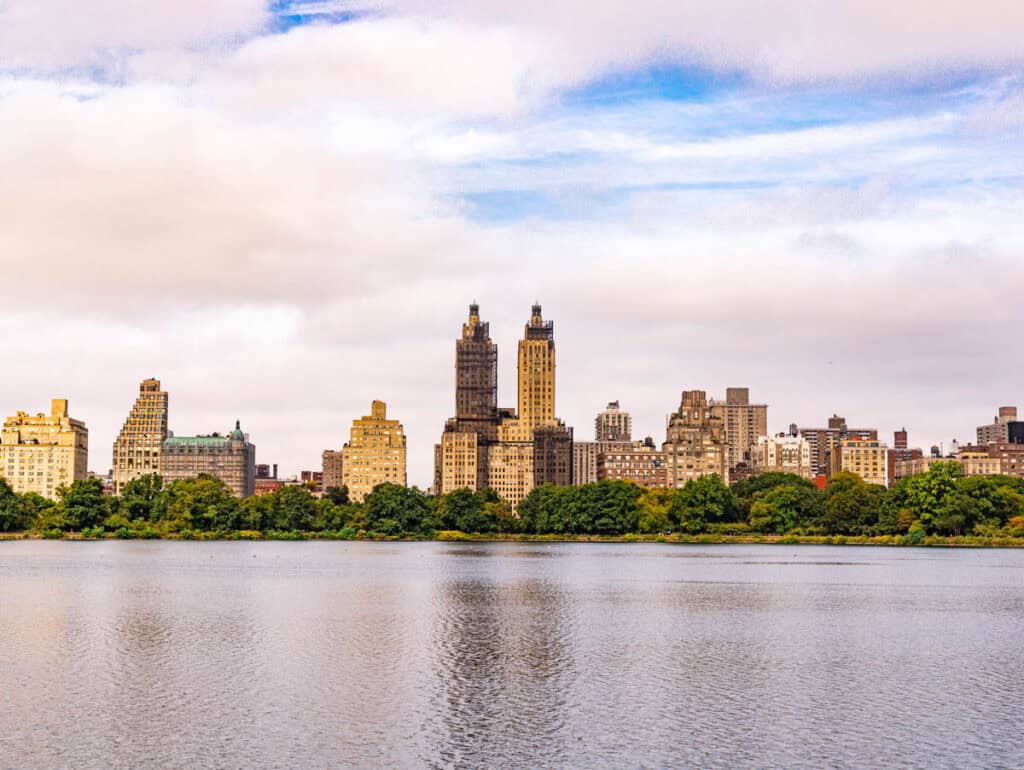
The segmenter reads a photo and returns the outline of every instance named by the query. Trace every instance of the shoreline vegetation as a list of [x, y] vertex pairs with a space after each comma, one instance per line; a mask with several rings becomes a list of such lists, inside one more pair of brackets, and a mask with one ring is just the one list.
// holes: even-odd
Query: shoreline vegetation
[[30, 493], [19, 496], [0, 478], [0, 539], [335, 540], [477, 542], [550, 542], [924, 546], [957, 547], [1024, 547], [1024, 479], [999, 476], [963, 478], [959, 463], [936, 463], [925, 473], [903, 480], [891, 488], [869, 485], [853, 473], [836, 474], [824, 490], [797, 476], [770, 472], [726, 486], [717, 475], [698, 478], [677, 489], [646, 489], [625, 481], [606, 481], [569, 487], [540, 486], [532, 490], [515, 511], [492, 490], [462, 489], [431, 498], [418, 489], [382, 483], [361, 504], [350, 501], [346, 487], [331, 487], [319, 499], [305, 486], [287, 486], [270, 494], [238, 500], [221, 480], [203, 475], [166, 484], [159, 476], [145, 476], [128, 483], [119, 496], [104, 495], [99, 479], [80, 480], [61, 490], [57, 502]]
[[893, 547], [990, 548], [1024, 548], [1024, 537], [928, 536], [919, 542], [913, 542], [906, 536], [877, 535], [872, 536], [782, 535], [725, 535], [705, 534], [693, 535], [674, 533], [659, 535], [630, 533], [623, 535], [554, 535], [465, 533], [454, 529], [417, 536], [390, 536], [366, 532], [321, 532], [236, 530], [228, 532], [204, 532], [185, 535], [178, 533], [129, 533], [112, 532], [96, 533], [66, 532], [59, 536], [33, 531], [14, 533], [0, 533], [0, 541], [32, 540], [95, 541], [135, 539], [208, 542], [245, 541], [252, 542], [327, 541], [411, 543], [418, 542], [439, 542], [476, 544], [511, 543], [674, 544], [685, 545], [837, 545]]

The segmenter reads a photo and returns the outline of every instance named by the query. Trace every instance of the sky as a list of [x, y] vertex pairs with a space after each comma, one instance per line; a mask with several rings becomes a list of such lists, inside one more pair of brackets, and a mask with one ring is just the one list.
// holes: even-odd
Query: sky
[[993, 0], [763, 0], [516, 0], [147, 0], [0, 0], [0, 413], [45, 411], [58, 396], [90, 427], [90, 469], [110, 468], [110, 447], [145, 377], [158, 377], [170, 394], [170, 428], [178, 435], [224, 431], [239, 419], [265, 461], [287, 474], [320, 467], [321, 450], [341, 448], [351, 422], [381, 398], [408, 432], [409, 483], [430, 485], [433, 447], [454, 407], [454, 343], [471, 301], [477, 301], [499, 347], [499, 401], [514, 406], [516, 345], [535, 300], [555, 324], [558, 413], [583, 441], [592, 439], [594, 415], [613, 399], [633, 414], [634, 434], [663, 440], [665, 419], [688, 388], [723, 397], [727, 386], [749, 386], [754, 401], [769, 404], [769, 431], [823, 425], [834, 412], [886, 436], [905, 425], [913, 447], [967, 440], [1004, 405], [1024, 406], [1021, 341], [1024, 330], [1024, 4]]

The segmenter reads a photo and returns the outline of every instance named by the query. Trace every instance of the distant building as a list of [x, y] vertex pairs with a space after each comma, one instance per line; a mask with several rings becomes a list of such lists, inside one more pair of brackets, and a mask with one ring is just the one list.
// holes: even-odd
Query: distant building
[[664, 488], [667, 484], [665, 453], [655, 447], [652, 438], [627, 444], [618, 441], [605, 451], [599, 454], [597, 462], [597, 480], [620, 480], [631, 481], [645, 488]]
[[339, 488], [344, 485], [343, 474], [343, 451], [325, 450], [322, 454], [322, 483], [325, 491], [333, 487]]
[[126, 483], [142, 476], [160, 473], [160, 461], [163, 443], [168, 438], [168, 393], [162, 390], [160, 380], [147, 378], [140, 383], [138, 396], [113, 445], [112, 477], [114, 494], [120, 494]]
[[727, 484], [729, 480], [728, 456], [729, 450], [722, 418], [711, 413], [705, 391], [683, 391], [679, 409], [670, 416], [663, 447], [666, 467], [666, 484], [670, 487], [682, 487], [690, 480], [717, 473]]
[[274, 463], [275, 464], [257, 464], [255, 467], [256, 479], [278, 479], [278, 464]]
[[1000, 461], [1000, 474], [1016, 478], [1024, 478], [1024, 443], [998, 443], [989, 445], [987, 449], [989, 456]]
[[899, 480], [927, 472], [935, 464], [941, 462], [955, 462], [960, 464], [964, 476], [988, 476], [999, 475], [1002, 471], [1000, 459], [989, 455], [988, 451], [973, 448], [960, 452], [956, 457], [922, 456], [906, 460], [897, 460], [895, 464], [895, 479]]
[[518, 349], [518, 410], [498, 408], [497, 403], [497, 348], [489, 338], [489, 325], [480, 321], [479, 308], [475, 303], [470, 306], [469, 318], [456, 345], [456, 415], [447, 421], [440, 441], [435, 447], [434, 490], [443, 494], [460, 488], [479, 489], [490, 487], [515, 507], [534, 486], [542, 484], [569, 485], [573, 478], [573, 433], [555, 415], [555, 349], [552, 322], [543, 320], [541, 305], [534, 305]]
[[282, 481], [276, 478], [262, 477], [256, 477], [254, 484], [254, 496], [260, 496], [266, 494], [270, 494], [278, 491], [285, 485]]
[[991, 424], [980, 426], [976, 429], [977, 444], [981, 446], [1011, 442], [1011, 426], [1020, 426], [1012, 428], [1015, 435], [1019, 435], [1018, 443], [1024, 439], [1024, 423], [1017, 421], [1018, 413], [1017, 408], [1013, 406], [1006, 406], [998, 408], [998, 413]]
[[388, 419], [386, 404], [382, 401], [373, 401], [370, 414], [353, 421], [349, 441], [342, 449], [342, 481], [348, 487], [350, 499], [360, 504], [379, 484], [388, 483], [407, 486], [406, 466], [406, 438], [402, 424], [398, 420]]
[[317, 496], [321, 496], [324, 490], [323, 483], [323, 475], [322, 471], [302, 470], [299, 475], [299, 480], [302, 485], [309, 487], [311, 492]]
[[828, 421], [828, 428], [799, 428], [799, 434], [809, 442], [811, 447], [811, 456], [815, 476], [826, 475], [830, 472], [830, 452], [832, 445], [840, 439], [855, 438], [867, 441], [878, 441], [878, 429], [852, 428], [848, 427], [845, 418], [834, 414]]
[[212, 434], [204, 436], [169, 436], [162, 444], [161, 472], [166, 484], [182, 479], [193, 478], [201, 474], [206, 474], [222, 480], [236, 497], [245, 498], [254, 495], [256, 483], [255, 447], [241, 429], [237, 420], [236, 426], [228, 435]]
[[752, 453], [752, 469], [755, 474], [773, 472], [793, 474], [811, 480], [815, 475], [812, 459], [810, 442], [805, 438], [798, 435], [781, 434], [774, 437], [762, 436]]
[[720, 419], [724, 425], [726, 439], [729, 449], [728, 467], [732, 469], [752, 462], [752, 453], [760, 437], [767, 435], [767, 414], [768, 406], [764, 404], [751, 404], [747, 387], [727, 387], [725, 401], [710, 400], [710, 414]]
[[472, 303], [469, 308], [468, 318], [455, 345], [455, 416], [447, 421], [439, 444], [435, 446], [435, 469], [434, 490], [438, 495], [462, 488], [477, 490], [487, 487], [489, 483], [490, 449], [497, 441], [498, 426], [500, 418], [497, 403], [497, 347], [489, 337], [489, 323], [481, 321], [478, 303]]
[[894, 474], [894, 469], [890, 467], [892, 456], [888, 446], [877, 440], [854, 438], [842, 438], [834, 443], [830, 455], [830, 477], [841, 472], [852, 472], [869, 484], [889, 486]]
[[613, 401], [608, 403], [606, 410], [598, 414], [595, 419], [595, 442], [631, 442], [631, 417], [629, 412], [621, 411], [619, 401]]
[[573, 442], [573, 485], [580, 485], [597, 482], [598, 478], [598, 472], [599, 456], [603, 453], [621, 450], [628, 450], [633, 448], [633, 442], [618, 441]]
[[75, 481], [87, 479], [88, 447], [88, 430], [82, 421], [70, 418], [67, 399], [52, 399], [50, 415], [40, 413], [34, 416], [22, 411], [7, 418], [0, 433], [0, 477], [4, 478], [18, 494], [35, 493], [51, 500], [57, 500], [57, 491], [62, 485], [69, 486]]

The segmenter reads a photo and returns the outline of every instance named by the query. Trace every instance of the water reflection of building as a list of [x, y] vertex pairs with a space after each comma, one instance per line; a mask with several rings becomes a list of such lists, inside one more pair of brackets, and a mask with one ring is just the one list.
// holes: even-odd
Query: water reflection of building
[[[540, 744], [547, 762], [565, 766], [576, 747], [568, 743], [564, 728], [572, 717], [568, 700], [573, 678], [573, 641], [569, 629], [571, 609], [557, 584], [535, 577], [495, 583], [486, 575], [478, 579], [437, 581], [435, 606], [441, 614], [432, 643], [435, 679], [440, 691], [427, 732], [437, 743], [433, 756], [449, 752], [451, 765], [484, 767], [496, 764], [514, 767], [534, 767]], [[509, 553], [483, 550], [476, 556], [489, 562], [483, 570], [500, 570]], [[536, 558], [521, 553], [528, 561]], [[458, 557], [468, 558], [464, 550]]]

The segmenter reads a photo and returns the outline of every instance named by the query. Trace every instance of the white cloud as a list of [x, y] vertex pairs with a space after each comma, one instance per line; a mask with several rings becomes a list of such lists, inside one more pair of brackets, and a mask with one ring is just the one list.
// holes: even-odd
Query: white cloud
[[269, 19], [265, 0], [148, 0], [142, 3], [135, 0], [6, 0], [0, 7], [0, 68], [53, 71], [68, 68], [93, 67], [117, 71], [125, 55], [138, 50], [200, 48], [233, 40], [259, 31]]

